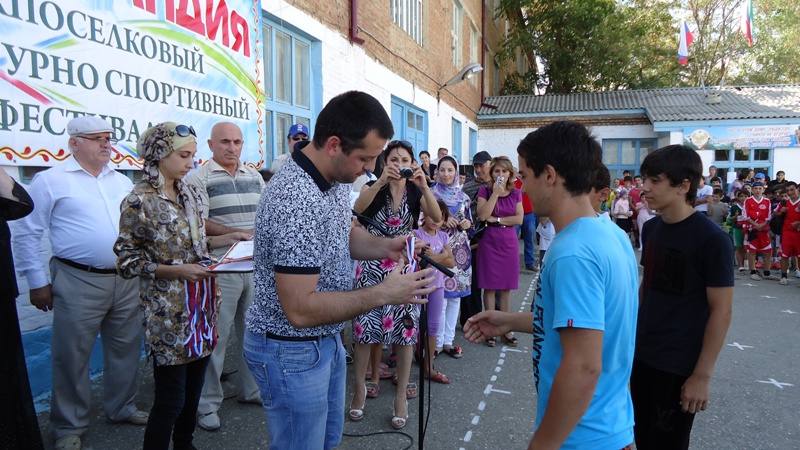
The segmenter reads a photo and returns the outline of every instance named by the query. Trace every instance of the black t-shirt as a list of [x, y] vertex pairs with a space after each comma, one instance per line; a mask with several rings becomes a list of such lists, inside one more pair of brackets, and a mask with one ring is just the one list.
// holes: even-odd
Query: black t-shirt
[[643, 248], [641, 262], [644, 267], [643, 286], [643, 298], [639, 309], [635, 355], [637, 359], [656, 369], [684, 376], [690, 376], [697, 362], [702, 347], [704, 332], [710, 313], [706, 292], [706, 287], [726, 287], [734, 285], [733, 260], [734, 251], [731, 237], [704, 215], [696, 212], [679, 223], [665, 224], [660, 215], [646, 222], [642, 231]]
[[[417, 229], [421, 210], [421, 203], [422, 193], [417, 186], [407, 181], [406, 186], [406, 200], [413, 219], [412, 229]], [[371, 203], [361, 214], [367, 217], [374, 218], [378, 213], [386, 204], [386, 195], [389, 188], [389, 184], [385, 184], [378, 192]], [[367, 186], [372, 186], [377, 181], [373, 180], [366, 183]], [[367, 224], [364, 220], [359, 218], [361, 224], [366, 226]]]

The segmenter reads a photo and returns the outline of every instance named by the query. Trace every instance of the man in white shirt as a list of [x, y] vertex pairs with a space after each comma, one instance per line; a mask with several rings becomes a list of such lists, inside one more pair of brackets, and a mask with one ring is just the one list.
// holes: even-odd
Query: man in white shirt
[[711, 199], [713, 192], [713, 188], [706, 184], [706, 176], [701, 176], [700, 182], [697, 190], [696, 199], [694, 203], [694, 209], [702, 214], [707, 215], [708, 207], [708, 203]]
[[[220, 122], [213, 126], [208, 143], [213, 156], [210, 161], [187, 176], [187, 182], [198, 187], [204, 202], [207, 232], [211, 240], [216, 236], [238, 231], [252, 234], [256, 211], [264, 185], [261, 175], [257, 170], [240, 162], [244, 142], [241, 129], [231, 122]], [[241, 402], [262, 404], [259, 389], [243, 357], [244, 314], [253, 302], [253, 273], [221, 273], [217, 278], [217, 284], [221, 290], [222, 298], [218, 314], [218, 340], [208, 367], [198, 409], [198, 425], [205, 430], [212, 431], [219, 429], [221, 425], [217, 412], [225, 398], [220, 378], [222, 374], [228, 340], [232, 324], [236, 327], [238, 364], [237, 399]], [[213, 250], [213, 256], [222, 257], [230, 247], [221, 247]]]
[[[99, 332], [104, 354], [103, 405], [108, 421], [146, 425], [148, 414], [137, 409], [134, 401], [139, 387], [138, 374], [142, 348], [142, 322], [138, 280], [125, 280], [117, 274], [113, 245], [119, 233], [120, 203], [133, 190], [131, 181], [108, 165], [115, 140], [111, 138], [112, 126], [95, 116], [83, 116], [70, 121], [67, 127], [72, 158], [35, 176], [28, 189], [36, 206], [32, 214], [16, 223], [13, 242], [17, 270], [29, 282], [31, 303], [44, 312], [53, 310], [51, 353], [53, 370], [50, 420], [57, 449], [81, 449], [80, 435], [88, 429], [91, 392], [89, 377], [89, 359]], [[49, 235], [53, 256], [49, 263], [49, 279], [41, 257], [41, 240], [46, 229], [50, 230]]]

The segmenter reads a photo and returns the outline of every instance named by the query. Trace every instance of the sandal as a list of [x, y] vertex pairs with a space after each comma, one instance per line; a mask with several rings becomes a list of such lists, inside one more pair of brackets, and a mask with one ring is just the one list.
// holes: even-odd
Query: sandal
[[366, 397], [369, 398], [378, 398], [381, 386], [377, 383], [370, 382], [366, 382], [365, 384], [366, 392]]
[[442, 373], [437, 371], [434, 375], [426, 375], [425, 378], [442, 384], [449, 384], [451, 381], [451, 379]]
[[502, 341], [511, 347], [517, 347], [518, 345], [518, 340], [515, 336], [511, 335], [513, 336], [509, 338], [505, 335], [502, 335], [504, 336], [501, 336]]
[[[393, 407], [393, 416], [391, 420], [392, 427], [399, 430], [405, 427], [408, 419], [408, 412], [405, 417], [401, 417], [397, 416], [394, 406]], [[406, 407], [408, 411], [408, 404], [406, 400]]]
[[495, 347], [496, 345], [496, 338], [492, 337], [486, 339], [485, 344], [489, 347]]
[[[361, 408], [353, 408], [351, 407], [348, 414], [351, 420], [355, 422], [362, 420], [364, 417], [364, 410], [365, 402], [362, 402]], [[365, 388], [365, 400], [366, 398], [366, 386]], [[352, 401], [351, 404], [352, 406]]]
[[447, 348], [443, 348], [442, 352], [453, 358], [457, 359], [462, 357], [463, 356], [461, 347], [460, 346], [456, 346], [456, 347]]
[[417, 384], [413, 382], [409, 382], [406, 389], [406, 399], [412, 399], [417, 398], [418, 394]]
[[[381, 362], [379, 365], [379, 379], [386, 379], [390, 378], [395, 374], [392, 372], [387, 364]], [[371, 379], [373, 374], [369, 370], [365, 375], [365, 379]]]

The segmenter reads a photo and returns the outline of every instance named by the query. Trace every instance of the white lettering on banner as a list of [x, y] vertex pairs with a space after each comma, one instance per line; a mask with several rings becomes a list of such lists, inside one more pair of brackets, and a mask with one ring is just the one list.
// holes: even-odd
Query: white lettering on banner
[[114, 147], [121, 156], [111, 161], [118, 164], [125, 159], [132, 166], [142, 165], [135, 152], [135, 141], [147, 127], [162, 121], [174, 121], [191, 125], [206, 136], [198, 136], [198, 163], [210, 157], [205, 138], [214, 123], [223, 119], [239, 126], [249, 144], [241, 157], [250, 166], [259, 167], [264, 163], [263, 104], [260, 45], [256, 45], [261, 33], [256, 14], [261, 10], [259, 0], [132, 0], [113, 2], [113, 8], [98, 7], [95, 0], [0, 0], [0, 27], [5, 31], [0, 37], [0, 135], [0, 164], [47, 165], [62, 159], [66, 123], [74, 117], [96, 115], [110, 122], [120, 143]]

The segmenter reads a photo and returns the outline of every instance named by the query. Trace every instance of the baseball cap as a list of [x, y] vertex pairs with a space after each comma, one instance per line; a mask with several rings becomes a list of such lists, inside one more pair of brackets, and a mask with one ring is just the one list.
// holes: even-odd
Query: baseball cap
[[294, 136], [298, 134], [304, 134], [309, 137], [309, 131], [307, 126], [298, 122], [290, 127], [288, 134], [288, 138]]
[[765, 174], [761, 173], [757, 173], [755, 176], [756, 179], [764, 179], [766, 178]]
[[765, 186], [764, 183], [760, 182], [754, 182], [752, 186], [755, 187], [763, 187]]
[[69, 136], [74, 136], [91, 134], [105, 132], [113, 132], [111, 125], [107, 122], [95, 116], [87, 116], [89, 115], [72, 119], [68, 124], [67, 129]]
[[492, 157], [491, 156], [488, 152], [484, 151], [480, 151], [475, 154], [473, 158], [472, 163], [474, 165], [483, 164], [489, 161], [491, 161]]

